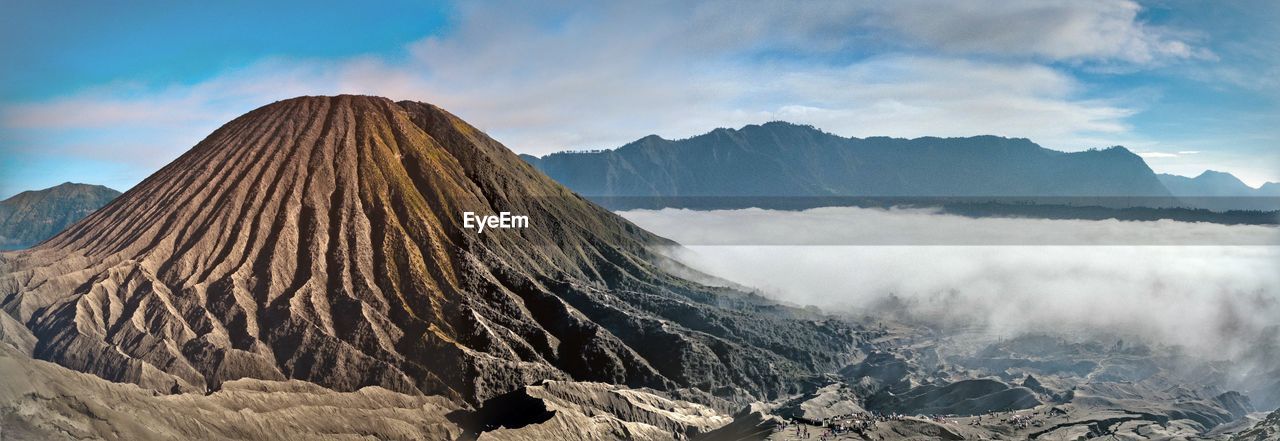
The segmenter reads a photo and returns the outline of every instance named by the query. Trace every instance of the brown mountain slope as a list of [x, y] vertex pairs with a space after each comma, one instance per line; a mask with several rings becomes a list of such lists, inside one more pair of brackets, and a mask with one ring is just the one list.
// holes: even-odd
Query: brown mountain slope
[[[793, 318], [801, 313], [750, 295], [698, 285], [667, 275], [651, 248], [669, 243], [578, 197], [534, 170], [497, 142], [451, 114], [427, 104], [368, 97], [301, 97], [265, 106], [226, 124], [178, 159], [96, 213], [31, 251], [0, 255], [0, 307], [35, 335], [34, 356], [78, 370], [163, 391], [205, 391], [237, 378], [302, 379], [344, 392], [375, 384], [398, 392], [440, 394], [476, 402], [542, 379], [577, 379], [668, 389], [692, 387], [732, 399], [769, 397], [795, 390], [809, 376], [838, 367], [852, 347], [853, 334], [837, 325]], [[461, 226], [464, 211], [487, 215], [503, 211], [530, 216], [530, 228], [474, 232]]]

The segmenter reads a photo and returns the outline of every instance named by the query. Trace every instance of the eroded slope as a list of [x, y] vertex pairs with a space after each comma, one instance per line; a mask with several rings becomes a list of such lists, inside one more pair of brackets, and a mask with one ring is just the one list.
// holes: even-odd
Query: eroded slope
[[[808, 321], [800, 312], [734, 291], [708, 288], [666, 275], [649, 248], [669, 243], [580, 198], [539, 173], [495, 141], [453, 115], [431, 105], [369, 97], [302, 97], [269, 105], [235, 119], [120, 198], [36, 249], [0, 256], [0, 306], [35, 336], [33, 355], [71, 368], [162, 392], [215, 390], [234, 379], [304, 380], [343, 392], [374, 386], [409, 394], [438, 394], [475, 403], [545, 379], [577, 379], [716, 395], [731, 400], [771, 397], [798, 389], [809, 374], [837, 367], [851, 347], [851, 334], [838, 323]], [[504, 211], [530, 216], [530, 228], [476, 233], [461, 227], [465, 211], [488, 214]]]

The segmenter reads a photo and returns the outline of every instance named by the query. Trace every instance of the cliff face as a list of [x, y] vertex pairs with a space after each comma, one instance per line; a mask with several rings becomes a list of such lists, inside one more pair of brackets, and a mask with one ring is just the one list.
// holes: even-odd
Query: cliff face
[[0, 202], [0, 250], [26, 248], [49, 238], [106, 204], [119, 195], [119, 192], [103, 186], [72, 183], [66, 183], [42, 190], [23, 192]]
[[[206, 391], [238, 378], [306, 380], [342, 392], [373, 385], [409, 394], [438, 394], [475, 403], [546, 379], [577, 379], [670, 390], [691, 388], [732, 400], [770, 397], [799, 388], [808, 375], [837, 367], [853, 345], [851, 334], [839, 325], [809, 322], [801, 311], [776, 305], [752, 295], [700, 285], [670, 276], [659, 267], [668, 264], [650, 250], [671, 244], [590, 203], [537, 172], [497, 142], [451, 114], [428, 104], [352, 96], [298, 98], [267, 105], [232, 121], [124, 195], [40, 246], [0, 258], [0, 307], [34, 335], [34, 356], [114, 381], [133, 382], [158, 391]], [[508, 212], [529, 217], [528, 229], [464, 229], [462, 213], [491, 214]]]

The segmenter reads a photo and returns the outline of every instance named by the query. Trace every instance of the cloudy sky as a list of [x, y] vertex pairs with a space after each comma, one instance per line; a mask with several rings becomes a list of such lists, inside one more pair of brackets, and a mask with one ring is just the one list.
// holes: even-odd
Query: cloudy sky
[[155, 2], [124, 7], [107, 3], [22, 2], [7, 4], [0, 20], [0, 196], [68, 181], [98, 183], [125, 190], [235, 116], [275, 100], [301, 95], [360, 93], [432, 102], [453, 111], [519, 152], [539, 154], [566, 149], [615, 147], [651, 133], [678, 139], [718, 128], [780, 120], [811, 124], [842, 136], [961, 136], [987, 134], [1029, 138], [1053, 149], [1072, 150], [1123, 145], [1143, 155], [1155, 170], [1193, 176], [1208, 168], [1232, 172], [1254, 186], [1280, 177], [1280, 3], [1268, 0], [1227, 2], [1096, 0], [1003, 2], [859, 1], [783, 3], [742, 1], [465, 3], [381, 2], [375, 7], [348, 2]]

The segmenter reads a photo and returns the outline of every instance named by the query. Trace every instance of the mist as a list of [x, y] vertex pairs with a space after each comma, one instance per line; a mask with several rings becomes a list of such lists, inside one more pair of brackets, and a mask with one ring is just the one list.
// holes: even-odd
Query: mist
[[685, 245], [666, 251], [678, 261], [707, 274], [756, 289], [783, 302], [817, 306], [828, 311], [910, 320], [944, 328], [979, 328], [997, 337], [1029, 333], [1124, 336], [1163, 346], [1178, 346], [1212, 360], [1255, 358], [1280, 339], [1280, 228], [1259, 226], [1234, 226], [1166, 221], [1140, 222], [1019, 219], [975, 219], [915, 209], [822, 208], [802, 211], [741, 210], [697, 211], [672, 209], [627, 211], [619, 213], [639, 226]]

